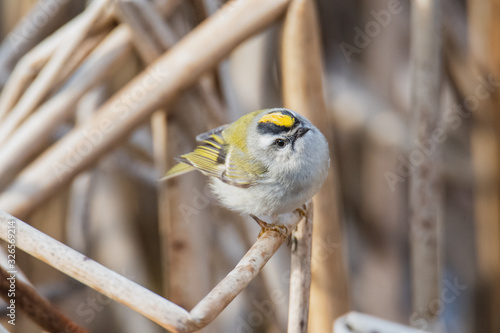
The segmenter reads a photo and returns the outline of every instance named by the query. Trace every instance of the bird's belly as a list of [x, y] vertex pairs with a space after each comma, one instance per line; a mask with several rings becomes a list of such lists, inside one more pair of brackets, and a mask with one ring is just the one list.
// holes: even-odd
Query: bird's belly
[[216, 178], [211, 178], [211, 187], [223, 206], [241, 213], [257, 215], [267, 215], [271, 216], [290, 212], [297, 208], [311, 198], [316, 189], [310, 188], [303, 188], [299, 191], [274, 185], [259, 184], [246, 188], [240, 188], [225, 183]]

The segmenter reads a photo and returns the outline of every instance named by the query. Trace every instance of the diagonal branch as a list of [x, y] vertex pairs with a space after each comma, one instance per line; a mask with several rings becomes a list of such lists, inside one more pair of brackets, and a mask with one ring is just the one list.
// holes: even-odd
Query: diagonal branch
[[74, 112], [74, 104], [90, 89], [116, 71], [130, 53], [129, 33], [125, 26], [119, 26], [114, 29], [90, 54], [61, 92], [57, 94], [42, 105], [18, 128], [4, 145], [0, 147], [0, 189], [10, 182], [13, 176], [33, 154], [38, 152], [46, 143], [54, 129]]
[[23, 222], [3, 212], [0, 212], [0, 238], [7, 240], [8, 225], [14, 225], [16, 229], [16, 247], [22, 250], [92, 288], [121, 303], [126, 305], [168, 329], [175, 330], [173, 323], [181, 322], [186, 323], [189, 319], [188, 312], [174, 304], [143, 287], [110, 270]]
[[[42, 39], [52, 31], [57, 25], [61, 24], [67, 14], [67, 10], [71, 2], [63, 2], [59, 3], [55, 6], [55, 10], [51, 12], [51, 20], [46, 24], [39, 26], [32, 23], [38, 15], [46, 16], [47, 6], [46, 1], [38, 0], [36, 4], [31, 8], [25, 19], [21, 20], [11, 32], [6, 36], [0, 46], [0, 91], [4, 83], [1, 76], [9, 76], [12, 69], [18, 60], [28, 51], [32, 48]], [[25, 31], [30, 31], [29, 35]]]
[[[121, 24], [112, 30], [106, 37], [87, 57], [65, 86], [54, 96], [44, 103], [24, 122], [20, 126], [0, 149], [0, 188], [5, 187], [23, 167], [27, 160], [39, 152], [47, 143], [48, 139], [58, 126], [74, 112], [73, 105], [90, 89], [115, 71], [130, 54], [131, 50], [131, 33], [125, 24]], [[73, 20], [39, 45], [50, 44], [42, 48], [36, 48], [27, 56], [22, 59], [23, 65], [17, 66], [3, 93], [0, 97], [0, 118], [2, 113], [2, 108], [6, 108], [13, 102], [10, 94], [7, 93], [9, 87], [13, 90], [21, 93], [18, 80], [26, 81], [28, 73], [24, 73], [25, 63], [32, 71], [32, 63], [39, 64], [41, 55], [48, 57], [58, 43], [62, 43], [61, 38], [65, 36], [67, 30], [74, 28], [75, 20]], [[156, 9], [162, 15], [168, 16], [176, 8], [171, 6], [160, 6]], [[22, 71], [20, 75], [14, 75], [17, 70]], [[13, 79], [13, 87], [10, 86]], [[176, 1], [169, 1], [170, 4]]]
[[12, 133], [19, 125], [39, 104], [57, 81], [61, 69], [68, 60], [74, 53], [100, 16], [102, 16], [106, 8], [109, 4], [109, 0], [105, 1], [97, 1], [92, 3], [87, 10], [80, 15], [76, 20], [79, 24], [77, 29], [73, 30], [68, 30], [65, 38], [66, 42], [59, 45], [56, 51], [29, 88], [25, 92], [15, 107], [7, 116], [4, 121], [0, 126], [0, 145], [4, 143]]
[[[165, 328], [175, 332], [192, 332], [209, 324], [255, 277], [283, 243], [285, 238], [275, 231], [267, 231], [259, 238], [233, 270], [202, 300], [193, 309], [190, 313], [182, 308], [147, 289], [107, 268], [34, 228], [0, 210], [0, 239], [9, 240], [8, 233], [9, 226], [14, 226], [16, 231], [15, 244], [20, 249], [114, 300], [123, 304], [140, 313]], [[288, 230], [294, 230], [301, 219], [297, 213], [290, 213], [278, 217], [278, 223], [287, 226]]]
[[29, 52], [20, 59], [13, 71], [10, 75], [0, 95], [0, 121], [4, 118], [17, 102], [22, 94], [34, 77], [48, 61], [55, 51], [68, 30], [72, 29], [76, 24], [75, 20], [72, 20], [38, 44]]

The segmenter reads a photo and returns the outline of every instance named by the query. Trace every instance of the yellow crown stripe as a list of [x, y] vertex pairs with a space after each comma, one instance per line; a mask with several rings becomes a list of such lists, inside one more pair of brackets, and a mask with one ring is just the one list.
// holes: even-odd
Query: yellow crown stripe
[[264, 115], [259, 121], [259, 123], [272, 123], [278, 126], [291, 127], [294, 123], [295, 122], [294, 118], [289, 115], [287, 115], [279, 113], [271, 113]]

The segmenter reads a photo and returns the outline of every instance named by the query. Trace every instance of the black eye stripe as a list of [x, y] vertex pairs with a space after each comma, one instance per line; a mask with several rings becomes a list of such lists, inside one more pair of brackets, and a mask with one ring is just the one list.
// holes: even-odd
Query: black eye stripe
[[257, 127], [258, 130], [260, 134], [271, 134], [276, 135], [288, 132], [290, 129], [289, 127], [281, 126], [271, 123], [259, 123]]

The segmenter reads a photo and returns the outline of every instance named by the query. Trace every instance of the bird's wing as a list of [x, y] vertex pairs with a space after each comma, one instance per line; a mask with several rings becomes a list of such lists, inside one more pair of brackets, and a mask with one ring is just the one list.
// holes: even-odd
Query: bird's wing
[[245, 155], [237, 149], [229, 150], [227, 145], [221, 132], [229, 125], [225, 125], [210, 131], [199, 135], [195, 138], [200, 144], [191, 152], [183, 155], [178, 159], [179, 163], [167, 172], [163, 180], [169, 179], [193, 170], [198, 170], [206, 175], [215, 177], [228, 184], [239, 187], [248, 187], [253, 185], [258, 179], [258, 173], [249, 171], [239, 166], [247, 164], [241, 162], [245, 160]]
[[225, 168], [221, 177], [219, 177], [222, 181], [226, 183], [234, 186], [246, 188], [256, 184], [259, 179], [259, 175], [260, 173], [255, 170], [248, 170], [248, 168], [241, 167], [249, 164], [243, 162], [247, 158], [244, 153], [240, 152], [236, 149], [234, 149], [227, 153], [225, 164]]
[[229, 125], [224, 125], [210, 131], [197, 135], [196, 140], [201, 143], [201, 144], [196, 147], [194, 151], [183, 155], [177, 159], [179, 163], [170, 169], [161, 180], [166, 180], [194, 170], [198, 170], [207, 175], [219, 177], [223, 174], [223, 167], [220, 162], [224, 154], [224, 143], [221, 132]]
[[202, 144], [197, 146], [194, 151], [183, 155], [178, 158], [179, 163], [170, 169], [161, 180], [167, 180], [194, 170], [198, 170], [206, 175], [221, 178], [224, 171], [224, 165], [222, 161], [224, 160], [224, 148], [223, 144], [213, 137], [206, 140]]

